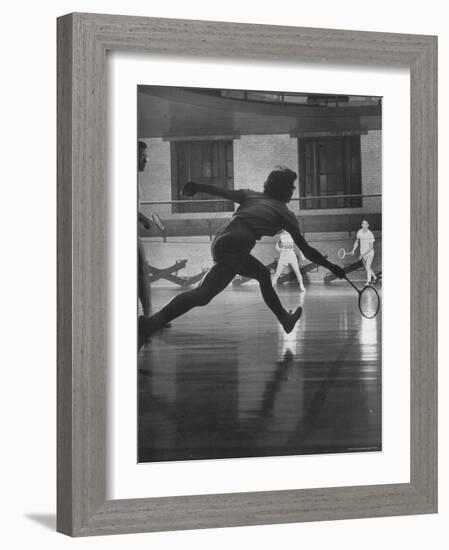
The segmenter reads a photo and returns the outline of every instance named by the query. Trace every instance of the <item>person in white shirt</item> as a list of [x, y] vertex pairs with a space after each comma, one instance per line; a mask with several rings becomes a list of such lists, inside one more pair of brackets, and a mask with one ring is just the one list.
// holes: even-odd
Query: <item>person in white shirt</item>
[[[300, 270], [297, 256], [295, 252], [295, 245], [292, 237], [286, 230], [282, 230], [276, 243], [276, 248], [280, 253], [276, 270], [272, 282], [273, 286], [277, 281], [281, 274], [283, 269], [287, 268], [289, 265], [293, 269], [299, 284], [301, 292], [305, 292], [302, 276]], [[300, 250], [298, 250], [302, 260], [304, 258]]]
[[356, 238], [351, 254], [354, 254], [359, 245], [359, 258], [363, 261], [367, 277], [366, 285], [369, 285], [377, 280], [377, 278], [371, 266], [375, 255], [374, 246], [375, 238], [373, 234], [369, 229], [369, 224], [367, 220], [362, 220], [361, 228], [357, 233]]

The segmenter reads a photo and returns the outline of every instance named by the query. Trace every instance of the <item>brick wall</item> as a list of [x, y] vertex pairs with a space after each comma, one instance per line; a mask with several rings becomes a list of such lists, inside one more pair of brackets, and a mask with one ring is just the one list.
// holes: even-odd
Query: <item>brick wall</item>
[[[284, 164], [298, 172], [298, 161], [297, 140], [287, 135], [251, 135], [234, 140], [234, 189], [251, 188], [261, 191], [267, 175], [276, 164]], [[144, 139], [148, 146], [148, 155], [150, 159], [143, 173], [139, 174], [142, 200], [171, 200], [171, 180], [170, 143], [160, 138]], [[381, 158], [381, 131], [371, 131], [361, 136], [361, 152], [362, 194], [381, 193], [381, 175], [382, 171]], [[150, 211], [156, 209], [163, 219], [170, 219], [183, 217], [196, 218], [204, 218], [206, 213], [172, 214], [170, 205], [159, 205], [155, 207], [144, 207]], [[380, 207], [380, 199], [364, 199], [363, 209], [351, 209], [351, 212], [378, 212]], [[211, 213], [209, 217], [228, 217], [228, 213]], [[302, 215], [309, 216], [321, 211], [305, 211]], [[292, 202], [291, 208], [297, 211], [299, 207], [297, 202]], [[340, 209], [326, 211], [340, 213]], [[293, 196], [298, 197], [298, 188]]]
[[298, 163], [297, 140], [287, 135], [253, 135], [251, 136], [243, 136], [234, 142], [235, 189], [250, 188], [259, 191], [263, 191], [263, 184], [268, 174], [278, 164], [287, 166], [298, 173]]
[[[382, 193], [382, 169], [381, 154], [382, 148], [381, 135], [381, 131], [371, 131], [366, 134], [361, 136], [361, 159], [362, 181], [362, 194]], [[377, 201], [369, 201], [365, 207], [369, 206], [371, 210], [371, 205], [378, 204]]]
[[[297, 140], [286, 135], [259, 135], [257, 136], [243, 136], [239, 139], [234, 140], [234, 189], [249, 188], [261, 191], [266, 177], [276, 164], [286, 165], [296, 171], [298, 170], [297, 145]], [[142, 200], [163, 201], [171, 200], [171, 176], [170, 143], [160, 138], [144, 139], [148, 147], [147, 152], [149, 159], [144, 171], [139, 174], [139, 178]], [[172, 214], [170, 205], [143, 206], [144, 212], [156, 210], [162, 219], [201, 218], [208, 216], [212, 218], [228, 218], [230, 213], [204, 213]]]

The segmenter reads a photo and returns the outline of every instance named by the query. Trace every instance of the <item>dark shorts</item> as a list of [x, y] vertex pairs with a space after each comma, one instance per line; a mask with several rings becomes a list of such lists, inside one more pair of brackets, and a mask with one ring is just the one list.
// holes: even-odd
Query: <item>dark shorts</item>
[[214, 262], [218, 262], [226, 264], [237, 272], [250, 253], [256, 242], [255, 236], [249, 227], [239, 220], [235, 219], [217, 234], [212, 243], [211, 250]]

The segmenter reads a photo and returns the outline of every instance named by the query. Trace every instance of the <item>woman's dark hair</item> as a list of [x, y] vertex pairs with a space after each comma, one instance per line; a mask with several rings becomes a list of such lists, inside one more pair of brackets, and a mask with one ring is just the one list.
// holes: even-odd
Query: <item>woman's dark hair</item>
[[297, 177], [297, 173], [286, 167], [276, 166], [274, 170], [269, 174], [264, 186], [264, 192], [272, 198], [285, 202], [287, 202], [291, 197], [293, 184]]
[[147, 144], [144, 142], [139, 140], [138, 143], [139, 152], [147, 148]]

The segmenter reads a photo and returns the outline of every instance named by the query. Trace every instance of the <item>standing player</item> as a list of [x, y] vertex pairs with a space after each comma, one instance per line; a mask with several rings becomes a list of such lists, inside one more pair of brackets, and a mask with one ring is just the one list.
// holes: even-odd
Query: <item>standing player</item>
[[[143, 228], [149, 229], [151, 225], [151, 221], [140, 211], [140, 183], [138, 180], [138, 237], [137, 241], [138, 247], [138, 293], [144, 316], [147, 317], [151, 314], [151, 289], [150, 278], [147, 265], [143, 243], [140, 235]], [[143, 172], [148, 161], [147, 152], [147, 147], [146, 143], [142, 141], [138, 141], [138, 169], [139, 173]]]
[[366, 286], [377, 280], [377, 278], [371, 267], [375, 255], [374, 246], [375, 238], [373, 234], [369, 229], [369, 224], [367, 220], [362, 220], [361, 229], [357, 233], [356, 238], [351, 254], [354, 254], [358, 246], [360, 247], [360, 254], [359, 258], [363, 260], [367, 276]]
[[[272, 282], [274, 286], [282, 272], [282, 270], [290, 266], [293, 270], [295, 274], [299, 284], [301, 292], [305, 292], [302, 276], [300, 270], [297, 256], [295, 252], [295, 245], [292, 237], [286, 230], [282, 230], [278, 240], [276, 243], [276, 248], [280, 253], [276, 270]], [[303, 256], [299, 249], [299, 253]]]
[[283, 228], [288, 232], [297, 246], [309, 260], [331, 270], [338, 278], [343, 278], [345, 274], [342, 268], [329, 262], [316, 250], [309, 245], [301, 234], [297, 218], [286, 206], [292, 196], [297, 175], [290, 169], [279, 166], [267, 176], [263, 193], [250, 190], [237, 190], [233, 191], [210, 185], [188, 182], [183, 189], [183, 195], [190, 197], [199, 192], [206, 193], [236, 202], [240, 205], [229, 221], [219, 230], [212, 243], [211, 250], [214, 264], [197, 288], [179, 294], [157, 313], [149, 318], [141, 318], [139, 325], [139, 342], [146, 342], [152, 334], [163, 327], [166, 323], [184, 314], [194, 307], [207, 305], [217, 294], [223, 291], [237, 274], [258, 280], [264, 301], [288, 334], [292, 331], [302, 312], [302, 308], [298, 307], [294, 312], [285, 311], [271, 283], [271, 278], [268, 269], [250, 253], [256, 242], [263, 236], [273, 236]]
[[[153, 222], [140, 210], [140, 183], [138, 180], [138, 191], [137, 195], [138, 203], [138, 236], [137, 240], [138, 250], [138, 295], [141, 303], [143, 314], [139, 319], [139, 348], [143, 345], [142, 338], [142, 320], [149, 317], [152, 309], [151, 300], [151, 288], [150, 275], [144, 248], [143, 242], [140, 236], [143, 228], [150, 229]], [[138, 140], [138, 171], [143, 172], [148, 161], [147, 150], [147, 146], [145, 142]], [[166, 323], [163, 328], [170, 328], [170, 323]]]

